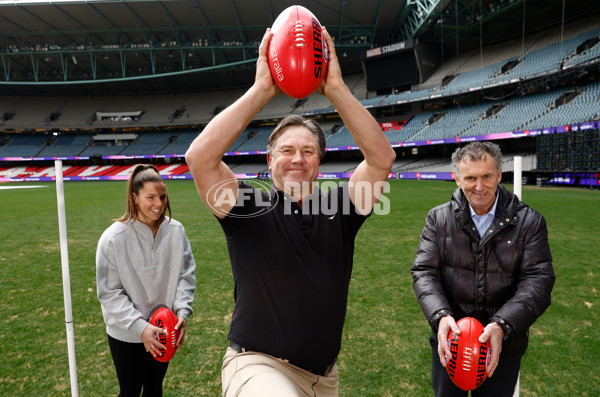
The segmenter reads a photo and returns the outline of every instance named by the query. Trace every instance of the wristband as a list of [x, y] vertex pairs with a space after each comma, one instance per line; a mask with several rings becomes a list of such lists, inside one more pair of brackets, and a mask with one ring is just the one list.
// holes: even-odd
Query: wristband
[[447, 314], [451, 314], [451, 311], [447, 309], [441, 309], [433, 316], [431, 321], [437, 331], [438, 325], [439, 327], [439, 322], [442, 317]]
[[504, 319], [500, 318], [498, 320], [494, 319], [490, 321], [492, 322], [496, 322], [503, 329], [504, 333], [504, 339], [506, 340], [511, 337], [514, 332], [514, 328], [507, 322]]

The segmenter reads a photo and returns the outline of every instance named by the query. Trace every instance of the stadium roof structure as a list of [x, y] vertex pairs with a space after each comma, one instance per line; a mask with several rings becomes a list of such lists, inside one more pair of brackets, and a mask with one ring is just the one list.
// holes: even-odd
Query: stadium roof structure
[[310, 9], [334, 38], [344, 73], [362, 73], [362, 57], [367, 49], [394, 43], [411, 38], [440, 46], [448, 56], [464, 50], [519, 36], [583, 16], [600, 13], [600, 2], [587, 0], [310, 0], [299, 1], [279, 0], [90, 0], [16, 1], [0, 0], [0, 95], [142, 95], [214, 90], [246, 87], [253, 82], [258, 45], [265, 30], [283, 9], [294, 4], [300, 4]]

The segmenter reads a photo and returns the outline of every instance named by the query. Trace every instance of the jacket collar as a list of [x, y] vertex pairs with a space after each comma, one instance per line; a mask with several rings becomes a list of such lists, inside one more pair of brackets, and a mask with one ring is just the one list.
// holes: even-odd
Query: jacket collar
[[[499, 184], [497, 188], [498, 202], [495, 217], [492, 226], [496, 231], [502, 229], [507, 226], [516, 224], [518, 221], [517, 211], [524, 204], [519, 201], [516, 195], [506, 189], [506, 188]], [[472, 221], [468, 203], [466, 197], [461, 188], [457, 188], [454, 193], [451, 200], [452, 209], [457, 221], [467, 229], [471, 225]]]

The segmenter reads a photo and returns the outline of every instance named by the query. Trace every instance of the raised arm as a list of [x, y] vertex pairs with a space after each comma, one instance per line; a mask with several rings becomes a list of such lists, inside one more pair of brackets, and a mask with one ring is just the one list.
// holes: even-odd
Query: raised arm
[[332, 40], [328, 32], [324, 29], [324, 36], [327, 42], [329, 53], [328, 70], [318, 91], [329, 99], [336, 109], [349, 130], [364, 156], [364, 160], [359, 164], [349, 182], [351, 200], [358, 210], [363, 214], [369, 213], [382, 195], [384, 187], [384, 183], [387, 179], [395, 158], [395, 153], [389, 141], [383, 133], [379, 125], [369, 112], [354, 96], [343, 80], [340, 67]]
[[255, 81], [252, 87], [239, 99], [212, 119], [202, 132], [192, 143], [186, 153], [185, 158], [195, 182], [199, 195], [212, 212], [219, 218], [224, 218], [234, 206], [238, 191], [238, 181], [231, 169], [222, 161], [222, 157], [241, 134], [260, 110], [274, 97], [281, 93], [272, 79], [267, 59], [267, 48], [272, 34], [268, 28], [260, 44]]

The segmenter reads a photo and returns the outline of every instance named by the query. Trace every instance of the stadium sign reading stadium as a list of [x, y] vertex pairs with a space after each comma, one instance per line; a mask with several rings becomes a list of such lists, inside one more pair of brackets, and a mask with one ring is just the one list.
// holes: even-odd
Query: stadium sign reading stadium
[[381, 56], [388, 55], [399, 52], [413, 49], [414, 45], [412, 38], [408, 40], [388, 45], [374, 48], [370, 49], [366, 51], [366, 58], [371, 58]]

